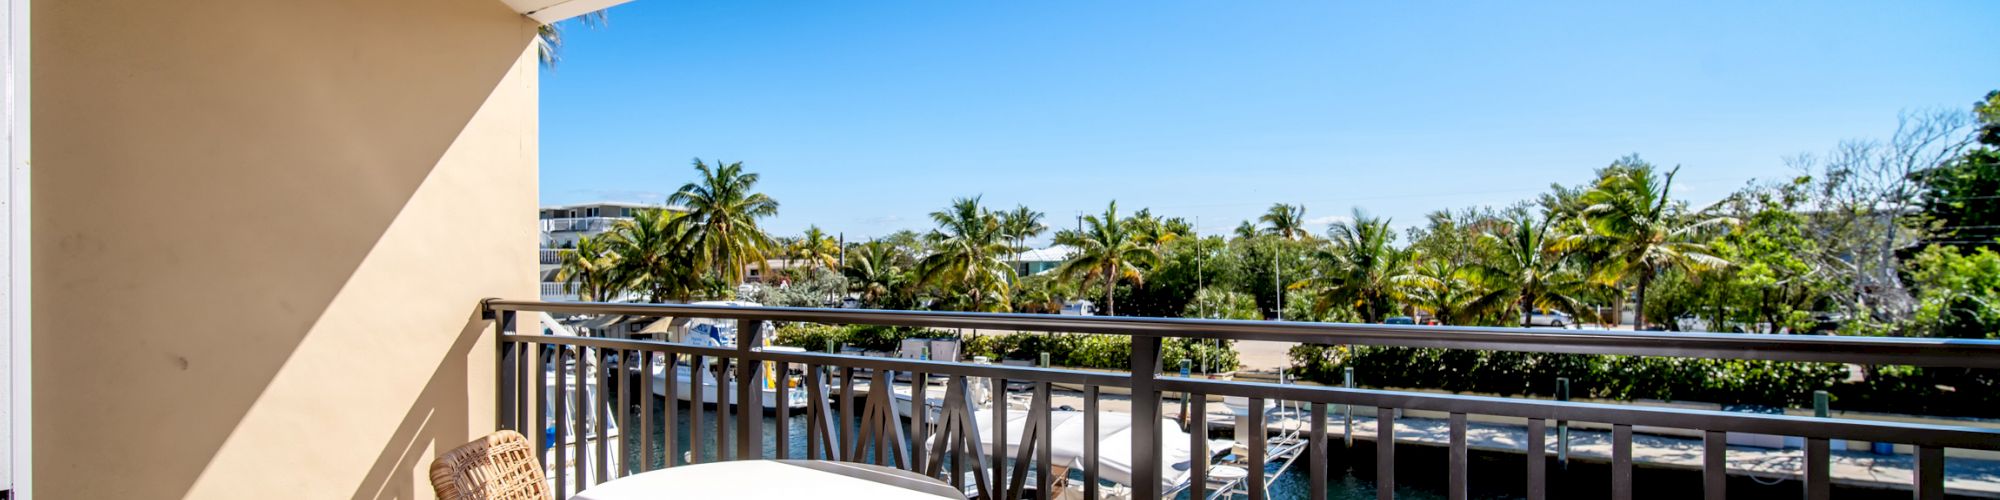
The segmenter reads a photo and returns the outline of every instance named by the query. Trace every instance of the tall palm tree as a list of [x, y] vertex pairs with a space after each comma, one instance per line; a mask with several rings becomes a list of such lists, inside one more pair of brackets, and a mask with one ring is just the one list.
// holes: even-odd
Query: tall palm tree
[[1152, 215], [1149, 209], [1142, 209], [1133, 215], [1132, 222], [1136, 236], [1141, 243], [1152, 247], [1157, 251], [1161, 251], [1169, 243], [1192, 233], [1192, 227], [1186, 220], [1177, 217], [1169, 218], [1159, 218]]
[[1066, 279], [1099, 280], [1104, 288], [1106, 315], [1115, 315], [1115, 290], [1118, 280], [1129, 280], [1137, 284], [1144, 283], [1141, 265], [1155, 263], [1160, 256], [1155, 248], [1141, 241], [1134, 220], [1118, 218], [1116, 202], [1112, 200], [1104, 214], [1085, 216], [1082, 230], [1063, 230], [1055, 234], [1055, 242], [1076, 248], [1076, 253], [1057, 268], [1058, 274]]
[[602, 237], [584, 236], [577, 241], [573, 249], [562, 253], [560, 265], [555, 276], [556, 280], [574, 288], [577, 292], [580, 300], [588, 302], [608, 300], [618, 295], [623, 287], [618, 278], [619, 255], [611, 251], [608, 239], [614, 237]]
[[1291, 205], [1280, 203], [1274, 205], [1263, 215], [1258, 220], [1266, 226], [1262, 229], [1264, 233], [1277, 235], [1289, 240], [1295, 240], [1310, 236], [1308, 231], [1305, 227], [1305, 207], [1301, 205]]
[[745, 267], [754, 264], [762, 268], [767, 257], [775, 251], [775, 243], [758, 225], [758, 220], [777, 215], [779, 202], [754, 189], [761, 176], [743, 170], [741, 162], [710, 165], [697, 158], [693, 165], [700, 174], [700, 179], [686, 184], [667, 199], [667, 203], [680, 205], [686, 209], [686, 216], [680, 219], [687, 242], [693, 250], [698, 267], [732, 286], [741, 284]]
[[1003, 235], [1007, 238], [1017, 247], [1021, 247], [1027, 239], [1041, 235], [1049, 229], [1042, 221], [1045, 215], [1041, 212], [1034, 211], [1023, 205], [1018, 205], [1015, 209], [1000, 214]]
[[1412, 250], [1408, 272], [1392, 278], [1394, 296], [1411, 305], [1430, 312], [1438, 322], [1449, 325], [1462, 324], [1483, 312], [1482, 291], [1463, 266], [1448, 259], [1430, 257], [1420, 250]]
[[1233, 231], [1234, 237], [1238, 239], [1253, 239], [1260, 235], [1260, 231], [1255, 223], [1246, 220], [1241, 222]]
[[636, 212], [631, 219], [618, 221], [607, 234], [605, 245], [607, 251], [615, 256], [617, 281], [643, 292], [649, 301], [657, 303], [677, 298], [686, 299], [698, 288], [701, 275], [685, 242], [682, 222], [687, 217], [682, 213], [659, 209], [649, 209]]
[[1317, 287], [1313, 312], [1323, 315], [1339, 306], [1351, 306], [1367, 323], [1379, 322], [1393, 309], [1397, 283], [1409, 274], [1406, 264], [1410, 253], [1393, 246], [1394, 236], [1388, 220], [1371, 217], [1357, 209], [1351, 222], [1334, 223], [1329, 229], [1330, 245], [1313, 253], [1313, 258], [1321, 264], [1326, 272], [1305, 281]]
[[[553, 68], [560, 59], [560, 49], [562, 45], [562, 23], [550, 23], [538, 26], [536, 45], [538, 58], [543, 66]], [[593, 28], [606, 22], [608, 18], [606, 11], [600, 10], [579, 16], [579, 22]]]
[[1653, 166], [1635, 157], [1627, 157], [1602, 170], [1598, 182], [1580, 197], [1582, 222], [1587, 229], [1585, 233], [1571, 236], [1563, 245], [1567, 248], [1584, 249], [1603, 256], [1591, 277], [1602, 283], [1632, 282], [1635, 286], [1636, 323], [1643, 328], [1647, 323], [1644, 310], [1647, 287], [1662, 269], [1676, 267], [1696, 272], [1728, 266], [1728, 262], [1709, 253], [1708, 247], [1697, 239], [1701, 232], [1717, 226], [1736, 224], [1734, 218], [1686, 213], [1681, 204], [1673, 202], [1669, 195], [1672, 181], [1678, 169], [1670, 170], [1663, 178], [1655, 173]]
[[807, 270], [814, 271], [821, 269], [833, 269], [839, 266], [840, 245], [833, 237], [814, 225], [809, 227], [799, 238], [791, 242], [787, 251], [789, 258], [803, 262]]
[[1476, 299], [1481, 308], [1518, 313], [1523, 326], [1530, 326], [1527, 313], [1535, 309], [1548, 309], [1568, 312], [1579, 317], [1589, 317], [1588, 307], [1582, 298], [1591, 285], [1570, 252], [1565, 251], [1550, 219], [1520, 212], [1505, 226], [1492, 229], [1481, 235], [1480, 243], [1485, 257], [1468, 268], [1469, 276], [1487, 290]]
[[950, 208], [929, 214], [937, 226], [926, 238], [932, 247], [932, 253], [918, 263], [917, 270], [921, 283], [945, 286], [965, 293], [968, 309], [978, 311], [993, 309], [1004, 310], [1007, 306], [1009, 285], [1015, 274], [1012, 266], [1003, 260], [1015, 250], [1007, 240], [1000, 216], [980, 206], [980, 197], [955, 199]]
[[863, 304], [870, 308], [883, 308], [905, 291], [908, 275], [902, 262], [907, 257], [901, 254], [898, 246], [883, 241], [871, 241], [853, 247], [842, 269], [842, 273], [848, 280], [849, 291], [858, 293]]

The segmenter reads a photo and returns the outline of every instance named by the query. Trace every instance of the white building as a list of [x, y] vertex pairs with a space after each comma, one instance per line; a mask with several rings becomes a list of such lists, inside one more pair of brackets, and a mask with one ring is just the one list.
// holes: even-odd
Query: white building
[[538, 210], [540, 233], [540, 247], [539, 258], [542, 300], [579, 300], [575, 291], [556, 279], [557, 269], [561, 266], [563, 252], [570, 252], [578, 240], [586, 236], [595, 236], [608, 232], [618, 221], [630, 220], [637, 211], [649, 209], [683, 210], [679, 207], [627, 202], [601, 201], [589, 203], [544, 207]]

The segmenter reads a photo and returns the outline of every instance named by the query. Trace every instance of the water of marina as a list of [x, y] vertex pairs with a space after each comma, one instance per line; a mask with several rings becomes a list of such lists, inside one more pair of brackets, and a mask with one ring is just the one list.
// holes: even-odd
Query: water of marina
[[[656, 423], [663, 421], [668, 407], [677, 407], [674, 413], [676, 434], [674, 455], [678, 457], [695, 448], [697, 441], [692, 438], [690, 416], [684, 403], [668, 406], [663, 399], [655, 399], [653, 435], [655, 446], [663, 442], [666, 429]], [[1272, 479], [1270, 498], [1274, 500], [1308, 499], [1307, 476], [1300, 464]], [[1329, 481], [1329, 499], [1375, 499], [1375, 486], [1372, 480], [1364, 480], [1349, 474], [1338, 474]], [[703, 430], [698, 434], [702, 462], [714, 461], [717, 447], [714, 426], [719, 416], [713, 408], [703, 408], [702, 413]], [[793, 415], [786, 424], [791, 428], [787, 445], [791, 457], [806, 457], [806, 420], [803, 415]], [[761, 415], [765, 430], [761, 449], [765, 456], [774, 456], [777, 449], [774, 414]], [[1443, 498], [1442, 491], [1427, 491], [1415, 488], [1404, 487], [1398, 489], [1398, 498], [1424, 499]], [[624, 448], [636, 452], [640, 446], [638, 426], [634, 425], [621, 431], [625, 434]], [[650, 468], [662, 467], [664, 456], [657, 453]], [[1503, 494], [1490, 495], [1475, 495], [1475, 498], [1516, 498]], [[1080, 469], [1071, 473], [1072, 481], [1082, 481]], [[733, 448], [734, 431], [732, 427], [729, 437]]]

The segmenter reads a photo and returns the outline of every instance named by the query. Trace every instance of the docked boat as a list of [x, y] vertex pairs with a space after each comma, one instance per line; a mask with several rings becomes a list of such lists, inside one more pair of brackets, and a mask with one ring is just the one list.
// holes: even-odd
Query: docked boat
[[[735, 371], [722, 363], [709, 362], [702, 371], [682, 360], [669, 363], [670, 357], [656, 357], [648, 370], [653, 394], [689, 402], [741, 404], [734, 386], [744, 381], [735, 380]], [[765, 409], [776, 409], [781, 404], [791, 408], [804, 408], [807, 404], [806, 390], [800, 386], [798, 374], [789, 372], [774, 376], [775, 364], [766, 362], [755, 378], [747, 382], [757, 387], [758, 403]], [[670, 341], [708, 347], [735, 347], [738, 339], [735, 320], [694, 318], [672, 328], [667, 333]], [[762, 339], [761, 350], [779, 352], [805, 352], [801, 348], [771, 345], [769, 337]], [[695, 305], [754, 306], [759, 304], [743, 301], [694, 302]], [[718, 394], [719, 381], [730, 381], [731, 389]], [[673, 395], [668, 393], [667, 380], [671, 375], [676, 383]]]

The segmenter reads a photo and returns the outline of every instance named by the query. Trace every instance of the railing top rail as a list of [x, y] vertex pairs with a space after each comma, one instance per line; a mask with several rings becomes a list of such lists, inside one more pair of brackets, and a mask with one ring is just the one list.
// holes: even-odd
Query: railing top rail
[[964, 363], [930, 360], [860, 356], [820, 353], [755, 350], [745, 351], [724, 347], [701, 346], [655, 341], [563, 336], [506, 334], [500, 337], [504, 342], [591, 347], [595, 348], [652, 351], [723, 358], [733, 358], [761, 362], [766, 361], [925, 373], [933, 375], [957, 375], [971, 377], [995, 377], [1018, 381], [1031, 381], [1113, 387], [1131, 387], [1129, 375], [1122, 372], [1100, 372], [1038, 367]]
[[695, 305], [533, 301], [489, 299], [484, 305], [490, 310], [645, 316], [683, 316], [727, 319], [1055, 332], [1065, 332], [1225, 339], [1586, 354], [1604, 354], [1984, 368], [2000, 368], [2000, 341], [1753, 334], [1564, 330], [1495, 327], [1463, 327], [1161, 318], [1074, 316], [1036, 314]]
[[1905, 422], [1842, 419], [1661, 407], [1397, 391], [1165, 377], [1160, 379], [1161, 390], [1335, 404], [1343, 404], [1554, 420], [1566, 420], [1689, 429], [1888, 442], [1941, 447], [2000, 450], [2000, 429]]

